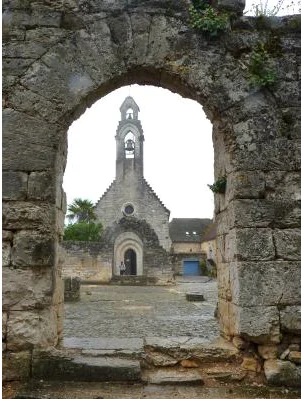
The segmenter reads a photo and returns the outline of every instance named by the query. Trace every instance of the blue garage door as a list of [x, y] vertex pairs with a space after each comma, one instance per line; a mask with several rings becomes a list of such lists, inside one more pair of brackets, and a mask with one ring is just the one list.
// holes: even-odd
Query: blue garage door
[[200, 275], [199, 264], [199, 262], [194, 260], [185, 260], [183, 266], [183, 274], [186, 275]]

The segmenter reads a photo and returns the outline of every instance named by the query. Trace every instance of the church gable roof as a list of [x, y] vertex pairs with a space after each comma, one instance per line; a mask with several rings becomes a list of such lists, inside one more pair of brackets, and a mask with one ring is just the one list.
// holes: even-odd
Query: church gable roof
[[169, 218], [170, 212], [170, 211], [164, 204], [160, 199], [158, 195], [156, 194], [154, 190], [146, 180], [147, 179], [143, 178], [144, 186], [145, 184], [145, 189], [154, 197], [156, 201], [158, 201], [164, 210], [168, 215]]
[[171, 240], [174, 242], [200, 242], [202, 237], [205, 232], [207, 227], [212, 223], [212, 219], [190, 218], [173, 218], [169, 225], [169, 229]]

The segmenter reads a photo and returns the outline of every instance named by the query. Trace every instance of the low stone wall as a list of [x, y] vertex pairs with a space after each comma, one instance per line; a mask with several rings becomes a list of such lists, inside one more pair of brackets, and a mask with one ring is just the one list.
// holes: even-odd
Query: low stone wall
[[72, 302], [80, 300], [80, 278], [78, 277], [68, 277], [64, 279], [64, 301], [67, 302]]
[[70, 277], [78, 277], [84, 281], [89, 281], [110, 282], [112, 275], [112, 255], [108, 254], [101, 244], [97, 243], [75, 242], [72, 241], [63, 243], [63, 251], [64, 263], [62, 272], [63, 278]]

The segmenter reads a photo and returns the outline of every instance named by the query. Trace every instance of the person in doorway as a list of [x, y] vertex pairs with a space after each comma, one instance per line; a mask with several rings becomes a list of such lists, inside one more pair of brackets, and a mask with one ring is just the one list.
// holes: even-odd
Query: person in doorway
[[123, 261], [121, 261], [121, 263], [119, 267], [120, 271], [120, 275], [123, 276], [125, 274], [126, 268], [126, 267]]

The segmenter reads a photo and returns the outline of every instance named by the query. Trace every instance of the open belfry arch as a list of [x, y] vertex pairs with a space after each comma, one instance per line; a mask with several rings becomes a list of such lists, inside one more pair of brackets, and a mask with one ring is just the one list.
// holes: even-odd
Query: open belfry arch
[[[88, 1], [58, 1], [51, 5], [39, 1], [23, 2], [4, 0], [3, 103], [3, 296], [4, 358], [11, 379], [30, 377], [32, 356], [35, 349], [56, 347], [61, 336], [63, 325], [63, 288], [61, 276], [62, 262], [60, 251], [66, 208], [66, 200], [62, 185], [67, 155], [67, 129], [93, 102], [119, 87], [133, 83], [161, 86], [199, 102], [212, 123], [215, 158], [215, 179], [226, 176], [226, 192], [215, 194], [215, 217], [217, 224], [217, 236], [219, 300], [218, 304], [221, 335], [230, 339], [240, 337], [257, 345], [276, 346], [282, 342], [300, 338], [301, 219], [300, 202], [301, 195], [300, 96], [300, 29], [288, 19], [277, 19], [276, 27], [266, 19], [267, 26], [259, 26], [256, 19], [241, 17], [244, 2], [218, 0], [218, 5], [234, 12], [231, 28], [219, 38], [213, 40], [189, 27], [187, 7], [190, 1], [161, 2]], [[272, 30], [277, 35], [282, 53], [272, 59], [279, 79], [273, 88], [250, 87], [248, 68], [251, 53], [258, 40], [268, 42]], [[120, 235], [126, 232], [133, 219], [127, 217], [116, 229]], [[143, 140], [135, 136], [137, 126], [133, 124], [134, 151], [142, 148]], [[132, 116], [134, 123], [136, 110], [134, 102], [125, 118]]]

